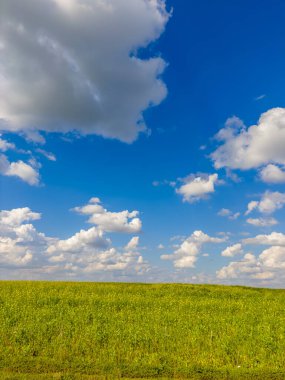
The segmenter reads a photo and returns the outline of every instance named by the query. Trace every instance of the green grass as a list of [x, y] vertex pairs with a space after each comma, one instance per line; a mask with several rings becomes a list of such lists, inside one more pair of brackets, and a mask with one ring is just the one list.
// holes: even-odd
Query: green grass
[[188, 285], [169, 285], [31, 282], [0, 282], [0, 379], [74, 379], [159, 378], [222, 379], [285, 379], [285, 291], [239, 287]]

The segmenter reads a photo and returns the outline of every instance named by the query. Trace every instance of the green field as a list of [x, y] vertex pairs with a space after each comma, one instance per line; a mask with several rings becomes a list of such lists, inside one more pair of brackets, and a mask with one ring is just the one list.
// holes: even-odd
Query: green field
[[285, 291], [237, 287], [170, 284], [166, 285], [95, 283], [12, 282], [11, 282], [0, 282], [0, 379], [89, 379], [144, 378], [237, 379], [285, 379]]

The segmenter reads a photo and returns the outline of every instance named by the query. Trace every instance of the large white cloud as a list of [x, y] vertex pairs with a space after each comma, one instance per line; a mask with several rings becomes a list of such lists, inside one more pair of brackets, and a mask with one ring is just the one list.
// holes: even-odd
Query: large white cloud
[[135, 236], [131, 238], [124, 248], [119, 248], [112, 246], [111, 240], [105, 236], [105, 232], [100, 227], [92, 227], [87, 230], [81, 230], [65, 240], [54, 237], [48, 237], [44, 234], [37, 231], [34, 225], [29, 223], [38, 220], [42, 216], [38, 213], [32, 212], [28, 207], [16, 209], [0, 211], [0, 265], [8, 270], [14, 267], [19, 267], [24, 268], [29, 271], [30, 277], [37, 273], [58, 275], [62, 278], [66, 278], [66, 276], [76, 276], [82, 278], [93, 273], [108, 272], [115, 271], [127, 276], [131, 274], [134, 276], [145, 273], [149, 270], [149, 265], [144, 259], [140, 252], [138, 245], [139, 239]]
[[178, 194], [182, 195], [184, 201], [191, 203], [198, 201], [198, 200], [206, 198], [207, 196], [215, 191], [215, 185], [218, 181], [218, 174], [214, 174], [210, 175], [191, 175], [182, 180], [184, 184], [175, 190]]
[[88, 222], [96, 225], [102, 230], [108, 232], [133, 233], [137, 233], [141, 231], [142, 224], [140, 219], [138, 218], [139, 212], [135, 210], [130, 212], [126, 210], [118, 212], [111, 212], [105, 209], [101, 204], [99, 198], [91, 198], [88, 204], [84, 206], [80, 207], [75, 207], [73, 210], [83, 215], [88, 215], [89, 217]]
[[217, 135], [217, 139], [222, 143], [211, 155], [214, 165], [216, 169], [222, 168], [239, 169], [243, 170], [260, 167], [268, 164], [285, 165], [285, 151], [284, 147], [285, 139], [285, 108], [274, 108], [262, 114], [257, 124], [246, 128], [242, 122], [237, 118], [232, 118], [227, 122], [225, 127]]
[[179, 268], [191, 268], [195, 267], [196, 261], [198, 260], [198, 256], [201, 252], [201, 247], [202, 249], [203, 244], [210, 243], [220, 243], [226, 240], [223, 238], [219, 238], [211, 237], [201, 231], [194, 231], [189, 237], [182, 241], [182, 242], [176, 249], [173, 254], [161, 255], [161, 260], [169, 260], [173, 261], [174, 267]]
[[138, 49], [146, 47], [160, 36], [164, 29], [169, 17], [163, 0], [2, 0], [0, 18], [0, 95], [1, 99], [0, 110], [1, 130], [22, 131], [32, 138], [41, 138], [34, 131], [53, 131], [64, 132], [76, 130], [83, 134], [93, 133], [130, 142], [135, 140], [139, 132], [146, 129], [142, 113], [150, 106], [159, 104], [166, 95], [166, 87], [160, 77], [166, 65], [163, 59], [157, 56], [143, 59], [139, 57]]

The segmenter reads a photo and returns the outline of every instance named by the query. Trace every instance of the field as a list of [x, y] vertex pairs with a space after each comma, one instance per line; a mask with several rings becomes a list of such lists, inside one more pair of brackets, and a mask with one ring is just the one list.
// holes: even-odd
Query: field
[[89, 379], [144, 378], [233, 379], [285, 379], [285, 291], [239, 287], [191, 285], [166, 285], [95, 283], [15, 282], [0, 282], [0, 379]]

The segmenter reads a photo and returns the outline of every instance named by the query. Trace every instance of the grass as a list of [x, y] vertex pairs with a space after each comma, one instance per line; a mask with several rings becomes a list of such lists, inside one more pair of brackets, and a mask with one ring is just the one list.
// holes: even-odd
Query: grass
[[285, 290], [279, 290], [238, 287], [169, 284], [165, 285], [96, 283], [14, 282], [0, 282], [0, 378], [25, 380], [38, 379], [76, 379], [153, 378], [225, 379], [285, 379]]

